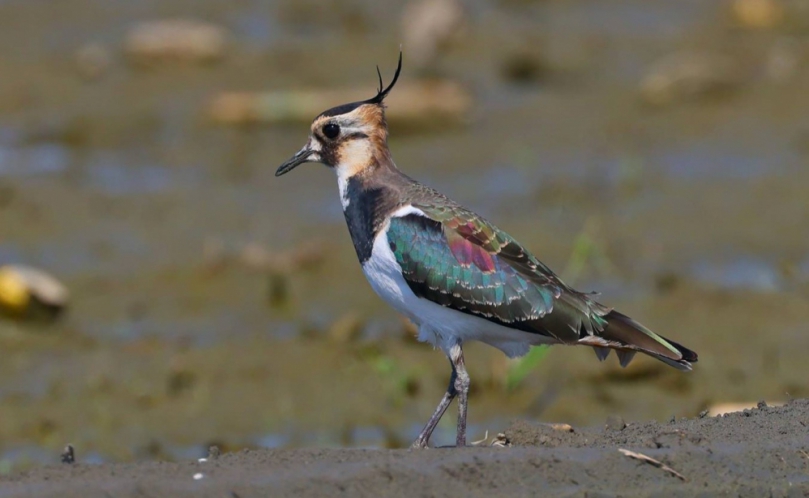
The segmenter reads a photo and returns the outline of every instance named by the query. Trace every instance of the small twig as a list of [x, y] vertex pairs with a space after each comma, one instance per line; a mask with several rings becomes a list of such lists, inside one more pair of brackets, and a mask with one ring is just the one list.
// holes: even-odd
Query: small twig
[[624, 455], [637, 460], [650, 464], [667, 472], [684, 481], [688, 481], [685, 477], [670, 467], [657, 460], [646, 455], [625, 449], [620, 448], [617, 450]]
[[488, 439], [488, 430], [486, 430], [483, 439], [476, 441], [471, 442], [470, 445], [473, 446], [480, 446], [485, 445]]

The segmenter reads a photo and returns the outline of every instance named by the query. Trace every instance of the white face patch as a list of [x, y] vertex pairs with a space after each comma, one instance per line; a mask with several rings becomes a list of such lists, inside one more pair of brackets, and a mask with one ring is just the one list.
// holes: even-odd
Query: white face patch
[[341, 202], [344, 209], [349, 205], [349, 200], [346, 192], [348, 180], [355, 175], [364, 169], [371, 163], [373, 156], [372, 143], [367, 139], [353, 139], [342, 143], [338, 153], [340, 159], [338, 164], [334, 168], [337, 175], [338, 185], [340, 192]]
[[[347, 196], [347, 184], [349, 179], [364, 169], [371, 163], [373, 156], [372, 142], [368, 138], [354, 137], [341, 143], [337, 152], [339, 160], [335, 167], [342, 206], [344, 210], [349, 205], [350, 201]], [[367, 126], [359, 125], [356, 119], [338, 119], [341, 127], [341, 136], [348, 136], [358, 134], [368, 135], [370, 131]]]
[[321, 162], [322, 158], [320, 154], [321, 149], [321, 145], [318, 141], [313, 138], [310, 138], [307, 146], [311, 152], [307, 162]]
[[320, 150], [321, 152], [321, 145], [317, 140], [310, 136], [310, 137], [307, 143], [296, 155], [296, 156], [308, 151], [309, 153], [307, 157], [304, 162], [308, 162], [308, 163], [321, 161]]
[[[335, 153], [337, 164], [333, 165], [338, 181], [341, 203], [344, 210], [348, 207], [350, 200], [347, 195], [347, 188], [349, 179], [363, 170], [372, 162], [374, 154], [372, 141], [368, 138], [373, 132], [372, 124], [366, 122], [367, 116], [360, 107], [349, 113], [317, 120], [312, 128], [312, 138], [310, 138], [311, 150], [316, 151], [322, 151], [324, 146], [328, 148], [336, 147]], [[339, 136], [335, 137], [333, 142], [322, 134], [322, 129], [329, 124], [337, 124], [340, 128]], [[320, 140], [324, 141], [321, 145]]]
[[373, 157], [372, 143], [369, 139], [357, 138], [343, 142], [340, 146], [338, 153], [339, 161], [335, 169], [347, 171], [352, 176], [368, 166]]
[[367, 134], [371, 131], [367, 128], [369, 127], [359, 125], [353, 122], [349, 123], [341, 124], [341, 135], [346, 136], [353, 135], [358, 133]]

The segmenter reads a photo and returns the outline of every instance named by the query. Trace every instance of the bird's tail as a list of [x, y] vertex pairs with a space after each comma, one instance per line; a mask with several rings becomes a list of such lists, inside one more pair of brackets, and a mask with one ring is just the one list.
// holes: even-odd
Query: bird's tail
[[595, 347], [596, 353], [601, 360], [606, 358], [611, 348], [616, 350], [622, 366], [626, 366], [637, 351], [642, 352], [681, 370], [691, 370], [691, 364], [698, 361], [698, 355], [694, 352], [675, 342], [656, 334], [631, 318], [614, 310], [601, 317], [608, 323], [598, 336], [606, 342], [605, 346]]

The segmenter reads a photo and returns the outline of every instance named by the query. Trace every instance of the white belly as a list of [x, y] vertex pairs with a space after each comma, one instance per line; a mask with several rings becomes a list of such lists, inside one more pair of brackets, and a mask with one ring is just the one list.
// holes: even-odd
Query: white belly
[[476, 340], [486, 343], [501, 350], [509, 357], [517, 357], [526, 354], [531, 345], [556, 343], [553, 339], [541, 335], [528, 333], [498, 325], [487, 320], [442, 306], [416, 296], [403, 278], [400, 267], [389, 247], [386, 230], [381, 230], [374, 242], [372, 256], [363, 265], [363, 271], [375, 292], [397, 310], [412, 320], [419, 328], [419, 340], [429, 342], [447, 352], [457, 340], [465, 341]]

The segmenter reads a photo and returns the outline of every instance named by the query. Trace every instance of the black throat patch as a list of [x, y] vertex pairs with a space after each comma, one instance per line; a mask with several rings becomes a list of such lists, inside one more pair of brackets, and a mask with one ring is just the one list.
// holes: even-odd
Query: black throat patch
[[345, 198], [348, 202], [344, 212], [349, 231], [360, 263], [364, 264], [371, 256], [375, 237], [382, 226], [388, 213], [394, 210], [397, 202], [395, 197], [385, 186], [376, 186], [366, 189], [361, 182], [355, 177], [348, 180], [345, 193]]

